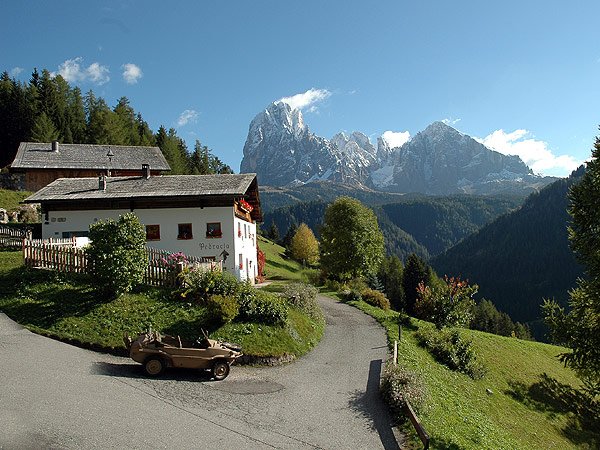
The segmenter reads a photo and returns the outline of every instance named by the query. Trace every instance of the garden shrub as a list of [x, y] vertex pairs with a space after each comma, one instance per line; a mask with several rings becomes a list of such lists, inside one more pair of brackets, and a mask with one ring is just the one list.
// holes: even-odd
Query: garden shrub
[[479, 379], [484, 377], [486, 373], [486, 368], [478, 359], [472, 341], [461, 336], [458, 329], [451, 329], [447, 328], [439, 330], [429, 326], [419, 328], [415, 335], [419, 344], [426, 348], [434, 357], [439, 362], [445, 365], [450, 369], [465, 373], [474, 379]]
[[391, 307], [389, 300], [385, 296], [382, 292], [372, 289], [367, 288], [361, 292], [362, 299], [367, 303], [374, 306], [381, 308], [385, 311], [389, 311]]
[[316, 299], [318, 291], [314, 286], [303, 283], [291, 283], [283, 290], [283, 297], [287, 299], [288, 304], [307, 315], [312, 319], [316, 321], [320, 321], [324, 318], [323, 313]]
[[421, 380], [422, 377], [400, 365], [396, 365], [389, 359], [384, 368], [381, 379], [380, 387], [380, 391], [384, 400], [389, 406], [395, 420], [399, 423], [406, 421], [408, 417], [406, 413], [406, 401], [410, 402], [411, 406], [417, 411], [421, 411], [425, 408], [427, 395], [426, 390]]
[[148, 257], [145, 251], [146, 235], [144, 226], [140, 224], [136, 215], [132, 213], [128, 213], [119, 217], [117, 221], [109, 219], [91, 224], [89, 233], [90, 245], [86, 248], [86, 252], [89, 257], [99, 289], [107, 296], [116, 297], [131, 290], [134, 285], [142, 284], [145, 270], [148, 264]]
[[341, 297], [344, 302], [357, 301], [355, 302], [362, 301], [362, 296], [360, 292], [360, 291], [354, 289], [350, 290], [351, 289], [346, 289], [340, 293]]
[[260, 322], [273, 325], [285, 323], [287, 321], [289, 310], [285, 300], [277, 295], [268, 292], [253, 288], [249, 284], [245, 283], [240, 286], [239, 299], [239, 306], [240, 318], [253, 322]]
[[236, 296], [240, 288], [240, 284], [233, 274], [216, 270], [214, 271], [204, 271], [185, 268], [181, 275], [184, 287], [181, 293], [183, 297], [195, 298], [199, 300], [207, 300], [211, 295]]
[[212, 294], [206, 302], [208, 313], [213, 321], [223, 323], [227, 323], [233, 320], [239, 313], [239, 304], [237, 298], [232, 296], [225, 296], [217, 294]]

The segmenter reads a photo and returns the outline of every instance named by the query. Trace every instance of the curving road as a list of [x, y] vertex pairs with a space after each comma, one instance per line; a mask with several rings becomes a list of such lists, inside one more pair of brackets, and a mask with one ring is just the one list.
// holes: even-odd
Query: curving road
[[385, 333], [374, 320], [356, 309], [325, 297], [318, 297], [326, 316], [327, 326], [321, 343], [306, 356], [295, 362], [275, 368], [258, 368], [234, 366], [228, 378], [221, 382], [211, 381], [195, 372], [169, 369], [161, 379], [149, 379], [142, 375], [141, 366], [128, 359], [88, 351], [33, 334], [0, 314], [0, 449], [40, 449], [152, 448], [179, 449], [202, 448], [255, 449], [271, 448], [294, 449], [398, 449], [400, 440], [378, 392], [379, 379], [382, 363], [387, 357]]

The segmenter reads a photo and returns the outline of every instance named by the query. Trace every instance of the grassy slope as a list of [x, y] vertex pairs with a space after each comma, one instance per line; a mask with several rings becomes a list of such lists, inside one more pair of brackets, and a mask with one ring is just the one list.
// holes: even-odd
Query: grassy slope
[[[241, 344], [248, 355], [277, 357], [292, 354], [299, 356], [305, 354], [320, 340], [325, 325], [313, 323], [304, 315], [291, 309], [287, 327], [260, 324], [233, 322], [215, 329], [201, 307], [184, 299], [174, 299], [169, 289], [149, 288], [139, 292], [126, 294], [115, 300], [107, 301], [98, 297], [89, 278], [39, 270], [27, 271], [22, 268], [22, 257], [20, 252], [0, 252], [0, 309], [19, 323], [37, 333], [119, 348], [123, 346], [122, 336], [124, 332], [134, 334], [143, 332], [149, 326], [164, 333], [178, 335], [185, 339], [196, 339], [200, 333], [200, 327], [208, 329], [212, 336]], [[288, 274], [288, 279], [300, 276], [300, 266], [289, 262], [291, 269]], [[278, 280], [281, 284], [286, 278], [286, 270], [279, 268]], [[282, 253], [282, 249], [274, 246], [266, 248], [268, 256], [272, 250]], [[289, 263], [281, 259], [280, 266]]]
[[[403, 326], [402, 341], [399, 347], [399, 361], [420, 374], [429, 391], [429, 406], [418, 414], [425, 428], [432, 438], [431, 449], [554, 449], [593, 448], [600, 443], [600, 433], [581, 423], [576, 413], [578, 400], [576, 390], [581, 385], [573, 372], [563, 367], [555, 356], [566, 349], [546, 344], [524, 341], [465, 329], [464, 334], [473, 339], [477, 351], [488, 370], [488, 374], [481, 380], [474, 381], [466, 375], [452, 371], [436, 362], [427, 351], [417, 345], [414, 333], [421, 322], [413, 319], [413, 326]], [[386, 327], [390, 343], [398, 337], [397, 312], [386, 313], [362, 302], [355, 305], [377, 318]], [[487, 388], [494, 393], [487, 393]]]
[[19, 191], [15, 191], [3, 189], [0, 189], [0, 208], [5, 208], [8, 212], [18, 206], [21, 201], [30, 196], [33, 192]]

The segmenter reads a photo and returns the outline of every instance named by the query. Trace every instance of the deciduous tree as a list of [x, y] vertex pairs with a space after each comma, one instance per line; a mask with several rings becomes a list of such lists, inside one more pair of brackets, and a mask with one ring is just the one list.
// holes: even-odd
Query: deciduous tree
[[291, 253], [293, 258], [305, 264], [313, 264], [317, 262], [319, 254], [319, 244], [312, 231], [305, 223], [301, 223], [291, 242]]
[[371, 272], [376, 272], [384, 256], [384, 245], [383, 236], [378, 226], [377, 219], [372, 210], [364, 206], [359, 200], [348, 197], [340, 197], [333, 204], [329, 205], [326, 211], [323, 225], [320, 229], [321, 243], [321, 266], [329, 274], [342, 280], [365, 276]]

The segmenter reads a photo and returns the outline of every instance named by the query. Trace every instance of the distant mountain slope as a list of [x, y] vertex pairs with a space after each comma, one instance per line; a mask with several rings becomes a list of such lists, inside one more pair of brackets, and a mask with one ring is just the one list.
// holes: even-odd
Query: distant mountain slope
[[[565, 179], [557, 181], [528, 197], [522, 207], [511, 213], [502, 216], [436, 257], [429, 261], [438, 274], [460, 275], [479, 285], [479, 295], [494, 302], [498, 309], [509, 314], [513, 320], [532, 323], [541, 317], [540, 305], [544, 298], [553, 298], [565, 306], [569, 290], [575, 287], [576, 279], [583, 274], [569, 247], [567, 228], [570, 217], [567, 212], [568, 201], [567, 196], [570, 186], [581, 178], [584, 172], [583, 166]], [[537, 338], [541, 337], [537, 328]]]
[[[406, 194], [389, 193], [376, 191], [368, 188], [352, 186], [334, 182], [320, 181], [302, 185], [283, 187], [260, 186], [259, 191], [262, 210], [267, 211], [284, 206], [288, 206], [300, 201], [307, 201], [320, 200], [328, 202], [333, 202], [337, 197], [344, 196], [348, 196], [356, 198], [366, 205], [370, 206], [387, 203], [392, 203], [404, 198]], [[521, 196], [521, 201], [525, 200], [525, 196]], [[410, 194], [413, 198], [415, 194]], [[416, 196], [422, 197], [418, 193]]]
[[[412, 252], [424, 258], [437, 254], [473, 232], [490, 220], [519, 206], [521, 202], [520, 197], [506, 196], [497, 197], [457, 195], [453, 196], [430, 196], [420, 195], [392, 196], [394, 203], [381, 203], [390, 197], [383, 194], [375, 195], [363, 190], [354, 190], [355, 195], [342, 190], [345, 194], [357, 198], [374, 210], [384, 237], [387, 254], [396, 254], [403, 260]], [[318, 235], [318, 228], [322, 223], [326, 207], [340, 195], [333, 195], [341, 191], [324, 191], [318, 201], [303, 201], [266, 211], [264, 215], [264, 227], [268, 228], [272, 222], [276, 223], [281, 235], [285, 233], [291, 224], [305, 222]]]

